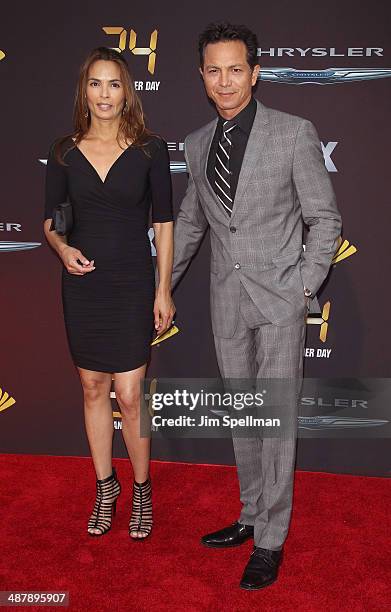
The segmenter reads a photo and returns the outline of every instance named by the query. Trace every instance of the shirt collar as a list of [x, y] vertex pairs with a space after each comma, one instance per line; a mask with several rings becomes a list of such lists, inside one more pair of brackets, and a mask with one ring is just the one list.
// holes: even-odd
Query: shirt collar
[[[233, 119], [238, 127], [248, 135], [249, 135], [251, 130], [256, 112], [257, 105], [254, 97], [251, 97], [249, 102]], [[219, 123], [221, 124], [226, 120], [219, 115]]]

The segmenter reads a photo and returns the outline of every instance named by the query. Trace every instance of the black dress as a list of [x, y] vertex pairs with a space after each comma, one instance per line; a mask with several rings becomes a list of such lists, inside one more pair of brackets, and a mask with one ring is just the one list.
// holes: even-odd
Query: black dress
[[148, 228], [149, 213], [152, 203], [152, 223], [173, 221], [171, 183], [167, 145], [161, 138], [152, 136], [145, 150], [131, 146], [123, 151], [111, 167], [104, 182], [84, 155], [70, 139], [63, 145], [65, 166], [56, 161], [52, 145], [48, 156], [46, 186], [45, 219], [51, 218], [54, 206], [69, 199], [72, 203], [74, 220], [72, 232], [68, 236], [68, 244], [79, 249], [88, 260], [94, 259], [96, 269], [81, 276], [70, 274], [63, 266], [62, 283], [62, 294], [65, 324], [72, 357], [76, 366], [90, 370], [115, 373], [132, 370], [148, 362], [154, 326], [153, 308], [155, 287], [154, 272]]

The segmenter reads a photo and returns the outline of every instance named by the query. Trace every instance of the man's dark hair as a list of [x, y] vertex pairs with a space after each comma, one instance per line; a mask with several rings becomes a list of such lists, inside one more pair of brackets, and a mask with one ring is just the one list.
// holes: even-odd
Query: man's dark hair
[[220, 22], [218, 23], [210, 23], [207, 27], [199, 36], [199, 45], [200, 65], [202, 69], [204, 65], [204, 53], [205, 47], [209, 44], [226, 41], [237, 40], [242, 41], [245, 45], [247, 49], [247, 61], [251, 68], [252, 69], [258, 63], [257, 54], [258, 45], [257, 36], [249, 28], [244, 25], [235, 25], [225, 22]]

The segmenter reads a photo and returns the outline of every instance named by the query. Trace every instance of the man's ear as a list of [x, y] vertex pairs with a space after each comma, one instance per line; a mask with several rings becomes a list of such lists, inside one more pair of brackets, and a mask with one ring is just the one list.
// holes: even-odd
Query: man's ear
[[203, 71], [201, 67], [199, 67], [199, 71], [201, 75], [202, 79], [204, 75], [203, 76]]
[[252, 85], [254, 86], [256, 84], [260, 70], [260, 65], [258, 64], [256, 64], [253, 69], [252, 74]]

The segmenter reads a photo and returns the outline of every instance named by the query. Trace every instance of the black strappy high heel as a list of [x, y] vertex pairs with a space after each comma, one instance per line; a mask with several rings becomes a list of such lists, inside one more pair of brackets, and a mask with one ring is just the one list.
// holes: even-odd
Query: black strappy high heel
[[[129, 535], [134, 540], [143, 540], [150, 535], [153, 523], [152, 516], [152, 491], [150, 477], [145, 482], [141, 483], [133, 482], [133, 492], [132, 513], [129, 524]], [[139, 532], [146, 535], [139, 536], [131, 534]]]
[[108, 532], [111, 528], [112, 520], [115, 515], [117, 499], [121, 491], [121, 486], [118, 480], [115, 468], [113, 468], [111, 475], [101, 480], [96, 480], [97, 493], [94, 508], [88, 523], [88, 529], [98, 529], [100, 532], [92, 532], [88, 531], [88, 534], [92, 536], [101, 536]]

